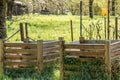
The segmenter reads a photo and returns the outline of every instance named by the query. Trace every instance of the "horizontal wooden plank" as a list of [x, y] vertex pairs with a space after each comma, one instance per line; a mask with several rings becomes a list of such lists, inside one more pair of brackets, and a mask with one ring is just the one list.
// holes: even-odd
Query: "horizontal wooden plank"
[[26, 47], [33, 48], [37, 48], [37, 44], [35, 43], [4, 43], [4, 46], [7, 47]]
[[59, 61], [57, 59], [56, 61], [52, 61], [47, 63], [44, 63], [43, 67], [50, 67], [56, 64], [59, 64]]
[[48, 46], [43, 46], [43, 49], [47, 48], [58, 47], [60, 45], [46, 45]]
[[19, 66], [7, 66], [7, 65], [3, 67], [6, 69], [12, 69], [17, 70], [15, 69], [19, 70], [17, 69], [22, 70], [30, 70], [34, 68], [35, 67], [36, 70], [37, 68], [37, 66], [32, 66], [27, 65]]
[[47, 41], [49, 42], [45, 42], [44, 41], [43, 46], [55, 45], [59, 45], [59, 42], [61, 41]]
[[91, 50], [104, 50], [105, 49], [105, 45], [103, 44], [65, 44], [64, 48], [67, 49], [78, 49]]
[[[83, 44], [104, 44], [106, 40], [85, 40]], [[80, 44], [80, 41], [71, 41], [73, 42], [68, 42], [68, 44]]]
[[114, 42], [110, 45], [112, 46], [118, 44], [120, 44], [120, 41], [115, 41], [117, 42]]
[[29, 55], [30, 56], [20, 55], [4, 55], [5, 60], [37, 60], [37, 56], [33, 56]]
[[111, 54], [111, 58], [112, 57], [120, 55], [120, 49], [115, 49], [117, 50], [113, 50]]
[[52, 44], [50, 45], [45, 45], [47, 46], [43, 45], [44, 50], [46, 48], [56, 47], [59, 47], [59, 45], [56, 45]]
[[44, 55], [43, 59], [45, 60], [49, 60], [54, 59], [58, 57], [59, 57], [61, 56], [57, 53], [58, 54], [54, 53], [52, 54]]
[[42, 55], [45, 57], [50, 56], [59, 55], [59, 52], [55, 52], [51, 53]]
[[85, 57], [87, 58], [83, 57], [79, 57], [71, 56], [66, 56], [65, 59], [75, 59], [80, 62], [90, 62], [88, 63], [93, 62], [97, 61], [95, 60], [97, 59], [101, 61], [102, 63], [103, 61], [102, 65], [103, 63], [104, 65], [104, 59], [100, 58], [93, 58]]
[[111, 57], [112, 62], [113, 61], [120, 60], [120, 55], [115, 56]]
[[66, 51], [66, 54], [70, 56], [80, 56], [93, 57], [98, 57], [96, 58], [100, 57], [104, 58], [104, 53], [106, 52], [102, 51], [95, 51], [97, 52], [93, 51], [95, 52], [91, 51]]
[[52, 48], [47, 48], [43, 49], [43, 53], [45, 54], [55, 52], [60, 50], [60, 47], [50, 47]]
[[32, 62], [26, 61], [28, 62], [22, 61], [13, 61], [15, 62], [11, 61], [5, 61], [4, 64], [4, 66], [36, 66], [37, 64], [36, 62]]
[[111, 47], [112, 51], [114, 49], [120, 48], [120, 41], [112, 44], [111, 43]]
[[111, 52], [115, 52], [120, 51], [120, 48], [115, 48], [117, 49], [112, 49]]
[[11, 53], [14, 54], [12, 53], [17, 54], [37, 54], [37, 50], [35, 49], [5, 49], [5, 51], [4, 49], [5, 53]]
[[47, 63], [56, 61], [60, 59], [58, 56], [57, 58], [48, 60], [44, 60], [43, 63]]
[[[64, 66], [64, 70], [68, 70], [66, 71], [70, 70], [75, 71], [82, 70], [80, 69], [84, 67], [85, 66], [78, 64], [80, 65], [75, 64], [71, 64], [68, 63], [63, 65]], [[102, 65], [97, 66], [99, 65], [92, 65], [92, 63], [90, 67], [89, 65], [89, 68], [94, 70], [98, 71], [104, 68], [106, 66]], [[89, 64], [89, 63], [88, 62], [88, 64]], [[87, 64], [86, 63], [86, 65], [87, 65]]]

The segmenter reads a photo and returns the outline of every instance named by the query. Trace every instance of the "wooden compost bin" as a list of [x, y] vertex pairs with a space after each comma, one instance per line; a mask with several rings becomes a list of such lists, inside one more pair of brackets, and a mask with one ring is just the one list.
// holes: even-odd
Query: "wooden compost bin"
[[43, 69], [46, 65], [47, 64], [57, 62], [57, 64], [59, 60], [61, 60], [60, 56], [61, 52], [61, 42], [60, 40], [52, 41], [48, 41], [38, 40], [37, 42], [27, 43], [22, 43], [14, 42], [16, 43], [8, 42], [10, 43], [6, 42], [3, 42], [1, 39], [0, 41], [0, 61], [1, 59], [0, 64], [0, 73], [3, 73], [3, 67], [10, 68], [24, 68], [37, 67], [38, 71], [41, 73]]
[[[66, 55], [65, 58], [66, 59], [72, 58], [72, 60], [76, 60], [82, 62], [94, 62], [96, 58], [97, 59], [102, 59], [102, 61], [104, 64], [105, 70], [111, 78], [112, 73], [111, 70], [112, 64], [114, 64], [118, 59], [119, 61], [120, 51], [120, 41], [116, 40], [117, 41], [113, 40], [112, 41], [108, 40], [87, 40], [83, 43], [81, 45], [79, 41], [76, 41], [64, 44], [64, 48], [65, 54]], [[68, 64], [64, 63], [63, 63], [62, 67], [63, 66], [62, 76], [63, 74], [62, 80], [66, 79], [67, 77], [64, 75], [78, 74], [81, 72], [73, 71], [69, 70], [71, 68], [75, 68], [73, 69], [81, 68], [76, 64], [73, 65], [73, 64], [66, 63]], [[65, 70], [66, 68], [67, 70]]]

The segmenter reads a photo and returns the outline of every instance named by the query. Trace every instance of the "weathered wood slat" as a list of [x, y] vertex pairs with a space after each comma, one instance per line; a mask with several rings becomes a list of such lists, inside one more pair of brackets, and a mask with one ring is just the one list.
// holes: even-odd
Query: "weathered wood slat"
[[[21, 69], [19, 70], [23, 69], [27, 69], [25, 70], [29, 69], [29, 71], [32, 67], [33, 69], [33, 66], [25, 65], [17, 65], [19, 66], [15, 65], [11, 65], [13, 66], [6, 65], [5, 67], [4, 65], [4, 68], [9, 69]], [[36, 66], [35, 65], [35, 67], [36, 67]]]
[[43, 60], [43, 63], [47, 63], [56, 61], [60, 59], [58, 56], [57, 58], [48, 60]]
[[58, 60], [54, 61], [53, 61], [46, 63], [45, 62], [43, 67], [46, 68], [44, 67], [49, 67], [53, 65], [58, 64]]
[[118, 48], [120, 48], [120, 42], [116, 42], [116, 43], [111, 44], [111, 48], [112, 50]]
[[78, 49], [91, 50], [104, 50], [105, 49], [105, 45], [103, 44], [65, 44], [64, 48], [67, 49]]
[[114, 61], [119, 59], [120, 61], [120, 55], [115, 56], [111, 57], [111, 60]]
[[43, 49], [44, 48], [56, 47], [59, 46], [57, 42], [57, 44], [52, 43], [54, 44], [47, 44], [43, 45]]
[[115, 42], [109, 45], [113, 46], [117, 44], [120, 44], [120, 41], [117, 41]]
[[58, 55], [60, 55], [59, 52], [52, 52], [54, 53], [44, 54], [43, 53], [43, 57], [53, 56]]
[[47, 45], [42, 47], [45, 49], [48, 48], [60, 46], [58, 45]]
[[26, 47], [33, 48], [37, 48], [37, 44], [33, 43], [5, 43], [4, 46], [7, 47]]
[[[86, 43], [83, 44], [104, 44], [105, 42], [105, 40], [87, 40], [83, 41]], [[68, 44], [80, 44], [80, 42], [78, 41], [74, 41], [72, 42], [68, 42]]]
[[18, 55], [6, 55], [4, 56], [5, 60], [37, 60], [37, 56], [32, 56], [28, 55], [30, 56], [20, 55], [22, 56]]
[[37, 50], [35, 49], [5, 49], [5, 53], [20, 54], [36, 54], [37, 52]]
[[[92, 58], [87, 57], [85, 58], [72, 56], [66, 56], [65, 59], [75, 59], [80, 62], [94, 62], [96, 58]], [[98, 59], [102, 62], [104, 63], [104, 60], [101, 58], [97, 58]]]
[[53, 54], [45, 55], [43, 59], [45, 60], [49, 60], [54, 59], [60, 56], [61, 55], [55, 53]]
[[112, 57], [120, 55], [120, 49], [118, 49], [114, 50], [111, 54], [111, 58]]
[[102, 51], [97, 51], [99, 52], [95, 51], [97, 52], [89, 51], [66, 51], [67, 55], [72, 56], [80, 56], [93, 57], [100, 57], [104, 58], [104, 53], [106, 52]]
[[23, 61], [15, 61], [17, 62], [13, 61], [15, 62], [11, 61], [5, 61], [4, 64], [6, 66], [36, 66], [37, 65], [36, 62], [32, 62], [26, 61], [27, 62]]
[[120, 48], [116, 48], [116, 49], [111, 50], [111, 52], [116, 52], [120, 51]]
[[44, 46], [55, 45], [59, 45], [59, 42], [61, 41], [52, 41], [48, 42], [44, 42], [43, 45]]
[[[69, 70], [73, 69], [73, 73], [76, 69], [76, 71], [80, 70], [83, 66], [82, 65], [72, 64], [64, 64], [64, 70]], [[99, 65], [101, 66], [96, 65], [92, 65], [88, 67], [97, 71], [100, 71], [103, 67], [104, 69], [104, 65]]]
[[58, 51], [60, 47], [53, 47], [49, 48], [43, 49], [43, 53], [45, 54], [54, 52]]

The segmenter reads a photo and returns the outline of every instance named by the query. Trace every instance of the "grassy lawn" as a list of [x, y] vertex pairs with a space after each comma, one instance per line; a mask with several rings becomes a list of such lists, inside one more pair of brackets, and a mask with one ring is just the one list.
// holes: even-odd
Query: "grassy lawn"
[[[64, 37], [66, 41], [71, 41], [70, 23], [70, 20], [73, 20], [73, 26], [74, 40], [78, 40], [79, 39], [80, 31], [80, 23], [79, 16], [63, 15], [37, 15], [39, 14], [34, 15], [30, 14], [32, 15], [28, 15], [13, 17], [13, 20], [9, 21], [7, 21], [7, 32], [8, 36], [9, 36], [19, 29], [19, 23], [22, 22], [27, 22], [29, 27], [29, 34], [30, 38], [34, 39], [35, 40], [41, 39], [46, 40], [55, 40], [59, 38], [57, 37]], [[87, 16], [83, 16], [83, 35], [85, 38], [86, 39], [105, 39], [105, 35], [104, 28], [105, 30], [104, 23], [104, 17], [100, 16], [95, 16], [95, 18], [93, 19], [91, 19]], [[113, 38], [113, 31], [112, 27], [114, 27], [114, 17], [111, 17], [111, 27], [110, 34], [112, 40]], [[18, 33], [16, 36], [15, 36], [11, 39], [8, 41], [19, 41], [20, 39], [20, 37]]]
[[[55, 15], [24, 15], [26, 16], [21, 16], [13, 17], [13, 20], [9, 21], [7, 21], [7, 30], [8, 36], [12, 34], [19, 29], [19, 23], [22, 22], [27, 22], [29, 25], [29, 34], [30, 38], [34, 39], [35, 40], [41, 39], [46, 40], [51, 40], [49, 39], [55, 40], [59, 38], [57, 37], [64, 37], [66, 41], [71, 41], [70, 28], [70, 20], [73, 20], [74, 40], [78, 40], [79, 38], [80, 29], [79, 25], [80, 27], [79, 21], [80, 23], [79, 18], [79, 16], [74, 16], [68, 15], [70, 16], [64, 15], [59, 16]], [[94, 19], [90, 19], [86, 16], [84, 16], [83, 19], [83, 23], [86, 28], [86, 30], [90, 31], [89, 30], [89, 24], [90, 26], [91, 22], [92, 22], [96, 23], [94, 22], [98, 20], [103, 21], [100, 19], [104, 19], [100, 17]], [[20, 40], [19, 34], [15, 36], [9, 41], [16, 41]], [[87, 40], [88, 38], [89, 40], [89, 33], [87, 33], [83, 28], [83, 33]], [[104, 28], [105, 27], [102, 27], [102, 31]], [[103, 23], [102, 24], [103, 26]]]
[[[59, 36], [60, 37], [64, 37], [67, 42], [70, 41], [71, 41], [70, 22], [70, 20], [73, 20], [74, 40], [79, 40], [80, 30], [80, 21], [79, 16], [63, 15], [42, 15], [34, 14], [36, 15], [29, 14], [31, 15], [18, 16], [16, 17], [15, 15], [11, 21], [7, 21], [7, 32], [8, 36], [12, 35], [13, 33], [19, 29], [19, 24], [20, 22], [25, 23], [27, 22], [28, 24], [29, 37], [35, 40], [57, 40]], [[28, 70], [29, 71], [23, 70], [23, 72], [20, 70], [8, 70], [4, 73], [7, 74], [2, 76], [1, 75], [0, 80], [40, 80], [59, 80], [59, 71], [54, 68], [49, 69], [49, 68], [45, 70], [42, 77], [38, 75], [37, 71], [33, 69], [33, 74], [28, 74], [32, 71]], [[104, 17], [97, 16], [93, 19], [91, 19], [87, 16], [83, 16], [83, 34], [86, 40], [87, 39], [105, 39], [104, 32]], [[20, 41], [20, 33], [19, 33], [13, 37], [9, 40], [11, 42], [16, 41]], [[88, 72], [84, 69], [82, 70], [86, 71], [81, 75], [83, 75], [81, 80], [90, 80], [90, 75], [87, 77], [85, 76], [89, 74], [85, 72]], [[112, 23], [111, 24], [112, 28], [114, 25], [114, 17], [112, 17], [111, 20]], [[113, 38], [113, 31], [111, 28], [111, 34], [110, 36], [112, 40]], [[21, 71], [20, 73], [24, 74], [22, 75], [17, 74], [17, 76], [15, 76], [17, 71], [18, 72]], [[103, 76], [104, 79], [97, 79], [100, 80], [107, 80], [106, 77], [107, 76]], [[79, 80], [74, 77], [70, 79], [73, 80]], [[32, 78], [29, 77], [33, 76], [32, 77]], [[118, 75], [119, 71], [117, 74]], [[101, 72], [100, 74], [102, 74]], [[52, 73], [49, 73], [50, 72]], [[54, 75], [51, 75], [52, 74]], [[14, 77], [16, 78], [13, 78]]]

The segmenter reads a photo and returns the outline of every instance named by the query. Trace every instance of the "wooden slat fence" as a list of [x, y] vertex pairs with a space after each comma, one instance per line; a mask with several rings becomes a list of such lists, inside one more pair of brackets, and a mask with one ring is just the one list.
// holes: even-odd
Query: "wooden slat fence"
[[37, 45], [36, 44], [26, 43], [4, 43], [4, 66], [7, 67], [12, 67], [10, 68], [19, 67], [23, 67], [32, 66], [36, 66], [37, 60]]
[[[63, 53], [61, 52], [60, 52], [61, 44], [60, 46], [61, 41], [60, 40], [56, 41], [49, 41], [45, 42], [47, 41], [44, 42], [43, 40], [39, 40], [35, 43], [19, 43], [3, 42], [1, 39], [0, 41], [0, 66], [2, 63], [4, 67], [9, 68], [20, 68], [33, 67], [37, 67], [40, 73], [41, 73], [43, 69], [47, 63], [52, 63], [57, 62], [57, 64], [60, 60], [60, 53]], [[3, 68], [1, 65], [0, 70], [1, 74], [2, 72]]]
[[[105, 68], [105, 70], [108, 74], [110, 77], [112, 74], [111, 69], [112, 67], [116, 62], [119, 63], [120, 51], [120, 41], [104, 41], [101, 42], [99, 41], [98, 45], [96, 41], [96, 43], [86, 43], [82, 44], [78, 43], [65, 43], [63, 38], [59, 38], [59, 40], [57, 41], [48, 41], [44, 42], [43, 40], [39, 40], [35, 43], [12, 43], [2, 42], [4, 41], [0, 40], [0, 73], [3, 73], [3, 67], [13, 68], [18, 67], [18, 68], [23, 67], [28, 67], [33, 66], [37, 67], [40, 73], [42, 73], [42, 71], [46, 65], [47, 64], [48, 64], [47, 66], [51, 65], [51, 61], [52, 63], [57, 62], [57, 64], [59, 60], [60, 64], [60, 80], [62, 80], [66, 79], [68, 75], [74, 74], [78, 75], [81, 73], [76, 70], [80, 69], [80, 66], [77, 64], [70, 63], [66, 63], [65, 59], [71, 59], [75, 61], [82, 62], [90, 63], [91, 62], [95, 62], [95, 59], [97, 59], [101, 60], [103, 65]], [[94, 42], [93, 40], [92, 42]]]
[[[111, 78], [112, 74], [111, 70], [112, 66], [112, 63], [115, 63], [117, 59], [118, 61], [120, 58], [120, 41], [113, 42], [109, 41], [108, 42], [107, 40], [103, 42], [98, 44], [96, 43], [90, 43], [92, 44], [88, 43], [81, 44], [77, 43], [77, 44], [73, 42], [74, 43], [68, 43], [64, 44], [64, 54], [66, 55], [64, 59], [67, 60], [67, 59], [71, 59], [75, 61], [81, 62], [85, 62], [89, 63], [91, 62], [95, 62], [96, 59], [99, 59], [103, 62], [101, 63], [105, 65], [102, 66], [105, 66], [105, 70]], [[72, 63], [63, 63], [63, 72], [62, 70], [63, 74], [62, 72], [63, 75], [61, 79], [62, 80], [67, 80], [68, 78], [68, 74], [69, 76], [73, 74], [75, 75], [79, 75], [81, 73], [77, 70], [81, 68], [80, 67], [78, 64], [73, 64], [74, 62]]]
[[[67, 43], [64, 45], [64, 49], [66, 56], [65, 55], [65, 60], [70, 59], [81, 62], [90, 62], [94, 61], [94, 58], [104, 58], [105, 56], [105, 44], [81, 44], [71, 43]], [[77, 64], [65, 63], [62, 65], [64, 66], [63, 73], [64, 76], [62, 80], [65, 80], [63, 79], [67, 80], [67, 77], [74, 74], [74, 75], [78, 75], [81, 73], [77, 70], [81, 67]], [[74, 69], [76, 70], [71, 70]]]
[[111, 44], [111, 59], [113, 62], [113, 66], [115, 62], [119, 63], [120, 61], [120, 41], [116, 42]]

